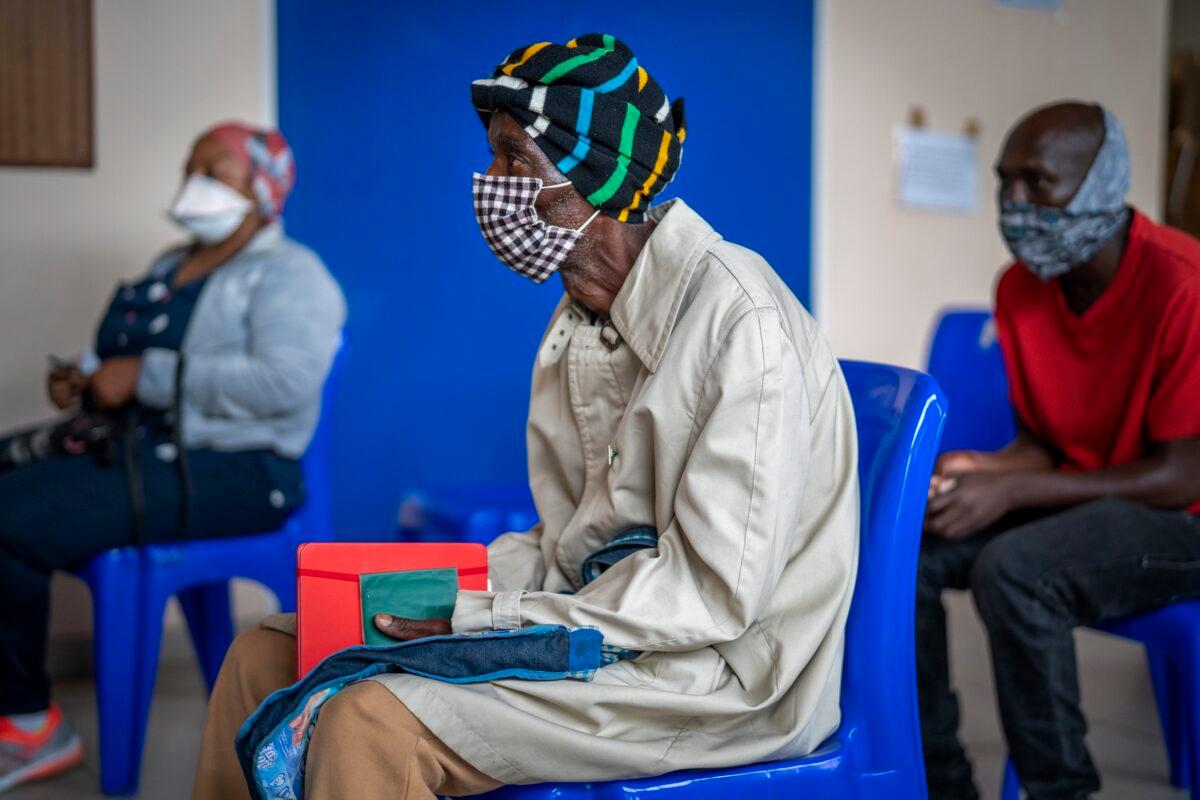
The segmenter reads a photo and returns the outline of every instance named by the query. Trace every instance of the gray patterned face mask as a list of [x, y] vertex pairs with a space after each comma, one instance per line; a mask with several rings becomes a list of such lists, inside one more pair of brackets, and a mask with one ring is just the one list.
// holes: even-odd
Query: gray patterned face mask
[[1119, 122], [1104, 108], [1105, 138], [1084, 180], [1068, 205], [1064, 208], [1000, 200], [1000, 230], [1013, 256], [1042, 281], [1048, 281], [1091, 259], [1123, 226], [1129, 215], [1124, 199], [1130, 185], [1130, 166], [1125, 137]]

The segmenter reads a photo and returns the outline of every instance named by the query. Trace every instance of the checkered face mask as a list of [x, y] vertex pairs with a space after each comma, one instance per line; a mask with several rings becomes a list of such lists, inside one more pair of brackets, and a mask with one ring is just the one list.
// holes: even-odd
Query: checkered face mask
[[542, 189], [555, 189], [571, 185], [570, 181], [547, 186], [538, 178], [492, 176], [476, 173], [473, 177], [473, 195], [476, 218], [485, 240], [497, 258], [512, 270], [540, 284], [559, 268], [584, 230], [599, 213], [599, 208], [579, 229], [569, 229], [548, 224], [539, 218], [533, 204]]

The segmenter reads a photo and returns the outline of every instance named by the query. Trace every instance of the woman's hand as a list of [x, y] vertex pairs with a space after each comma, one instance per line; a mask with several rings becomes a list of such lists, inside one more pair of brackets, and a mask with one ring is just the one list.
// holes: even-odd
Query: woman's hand
[[962, 539], [978, 533], [998, 521], [1015, 507], [1013, 488], [1014, 475], [1009, 473], [972, 472], [953, 474], [943, 477], [936, 493], [932, 488], [926, 511], [925, 530], [938, 537], [948, 539]]
[[140, 373], [141, 357], [128, 356], [105, 359], [96, 372], [92, 374], [90, 381], [90, 390], [97, 404], [103, 409], [115, 409], [125, 406], [133, 399]]
[[374, 624], [379, 631], [392, 638], [401, 641], [407, 641], [432, 636], [446, 635], [451, 633], [451, 624], [449, 620], [443, 619], [418, 620], [403, 618], [381, 613], [374, 616]]
[[49, 371], [47, 381], [47, 389], [51, 401], [58, 409], [65, 409], [76, 404], [79, 400], [82, 391], [87, 385], [87, 380], [76, 366], [58, 366]]

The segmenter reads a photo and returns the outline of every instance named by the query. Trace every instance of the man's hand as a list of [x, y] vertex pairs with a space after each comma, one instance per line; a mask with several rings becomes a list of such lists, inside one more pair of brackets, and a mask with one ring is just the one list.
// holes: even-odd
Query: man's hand
[[451, 624], [449, 620], [443, 619], [417, 620], [392, 616], [381, 613], [374, 616], [374, 624], [379, 631], [392, 638], [401, 641], [407, 641], [432, 636], [446, 635], [451, 633]]
[[1012, 475], [1003, 473], [974, 472], [949, 475], [943, 478], [939, 491], [931, 493], [926, 512], [925, 530], [933, 535], [947, 539], [963, 539], [981, 531], [999, 520], [1014, 507], [1012, 492]]
[[985, 465], [987, 454], [972, 450], [960, 450], [947, 452], [940, 455], [936, 461], [930, 484], [928, 496], [931, 501], [936, 496], [945, 492], [953, 483], [952, 475], [976, 472], [986, 469]]
[[988, 454], [974, 450], [960, 450], [947, 452], [940, 455], [935, 464], [935, 473], [940, 476], [945, 476], [956, 473], [966, 473], [980, 471], [986, 469], [986, 462]]
[[100, 407], [107, 409], [117, 409], [127, 404], [133, 399], [140, 373], [141, 357], [124, 356], [105, 359], [97, 371], [91, 376], [90, 387], [93, 396]]
[[58, 366], [50, 370], [47, 379], [47, 389], [51, 401], [58, 409], [65, 409], [77, 403], [83, 389], [87, 384], [87, 380], [76, 366]]

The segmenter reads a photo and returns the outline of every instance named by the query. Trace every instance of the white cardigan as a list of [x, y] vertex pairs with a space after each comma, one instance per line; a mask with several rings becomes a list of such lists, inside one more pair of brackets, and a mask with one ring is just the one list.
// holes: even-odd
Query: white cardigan
[[[181, 355], [183, 359], [182, 429], [185, 447], [224, 450], [270, 449], [282, 456], [296, 458], [303, 454], [319, 419], [322, 387], [338, 345], [347, 309], [340, 289], [314, 252], [285, 236], [280, 221], [261, 230], [243, 249], [211, 274], [203, 286], [179, 352], [153, 347], [145, 350], [136, 394], [139, 401], [149, 407], [167, 409], [174, 403], [176, 371]], [[165, 276], [184, 258], [186, 247], [170, 250], [151, 265], [150, 276]]]

